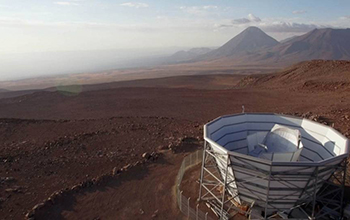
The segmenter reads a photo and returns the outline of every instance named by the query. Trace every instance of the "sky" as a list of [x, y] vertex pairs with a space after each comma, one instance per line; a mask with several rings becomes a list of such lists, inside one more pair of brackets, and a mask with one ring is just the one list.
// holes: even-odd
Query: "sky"
[[[159, 48], [180, 48], [203, 47], [216, 47], [221, 45], [249, 26], [257, 26], [278, 40], [297, 35], [301, 35], [315, 28], [331, 27], [336, 28], [350, 28], [350, 0], [344, 0], [220, 0], [179, 0], [175, 1], [157, 0], [124, 1], [120, 0], [0, 0], [0, 61], [9, 54], [23, 54], [68, 51], [125, 50], [132, 49], [145, 50], [159, 50]], [[4, 73], [0, 71], [0, 80], [7, 78]]]

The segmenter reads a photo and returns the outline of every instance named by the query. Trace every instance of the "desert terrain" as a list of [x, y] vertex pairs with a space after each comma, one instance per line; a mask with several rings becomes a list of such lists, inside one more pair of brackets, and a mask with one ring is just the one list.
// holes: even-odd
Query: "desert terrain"
[[[271, 74], [242, 76], [224, 75], [200, 75], [163, 78], [84, 86], [79, 90], [70, 91], [44, 90], [11, 98], [0, 99], [0, 219], [22, 219], [26, 217], [34, 219], [183, 219], [182, 215], [177, 209], [173, 192], [175, 178], [183, 157], [190, 152], [202, 147], [202, 128], [205, 123], [221, 115], [241, 113], [243, 104], [246, 112], [271, 112], [295, 115], [310, 118], [331, 126], [350, 137], [350, 61], [326, 61], [316, 60], [301, 63]], [[141, 155], [145, 153], [150, 154], [146, 158]]]
[[[251, 26], [246, 29], [228, 41], [218, 48], [193, 48], [187, 51], [179, 51], [169, 56], [162, 57], [156, 62], [145, 66], [134, 64], [139, 67], [113, 69], [94, 72], [72, 72], [69, 74], [47, 75], [40, 77], [25, 78], [16, 80], [4, 81], [0, 81], [0, 98], [7, 98], [29, 94], [31, 94], [39, 90], [52, 91], [57, 91], [68, 85], [90, 85], [83, 88], [78, 87], [72, 89], [79, 90], [95, 90], [100, 88], [98, 84], [104, 84], [101, 89], [143, 85], [148, 87], [158, 85], [165, 87], [172, 86], [192, 87], [185, 79], [192, 81], [190, 76], [205, 75], [225, 75], [229, 74], [238, 76], [243, 75], [262, 74], [278, 72], [287, 67], [296, 63], [304, 61], [321, 59], [324, 60], [350, 60], [350, 45], [349, 43], [350, 29], [333, 29], [329, 28], [315, 29], [302, 35], [293, 37], [280, 42], [273, 38], [257, 27]], [[169, 77], [180, 77], [178, 76], [186, 77], [177, 79], [161, 79]], [[143, 79], [154, 79], [156, 78], [160, 79], [157, 81], [146, 81]], [[196, 79], [202, 80], [200, 76]], [[135, 84], [134, 80], [139, 80]]]

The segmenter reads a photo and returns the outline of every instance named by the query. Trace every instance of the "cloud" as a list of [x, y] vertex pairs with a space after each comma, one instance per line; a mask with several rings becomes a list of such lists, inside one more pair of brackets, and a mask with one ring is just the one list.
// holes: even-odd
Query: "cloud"
[[58, 2], [54, 2], [54, 4], [55, 4], [63, 6], [78, 6], [79, 4], [75, 2], [64, 1], [60, 1]]
[[304, 10], [303, 10], [296, 10], [291, 13], [296, 14], [304, 14], [308, 12]]
[[123, 6], [137, 8], [148, 8], [149, 6], [149, 5], [145, 3], [135, 2], [126, 2], [119, 5]]
[[13, 7], [6, 5], [5, 5], [0, 5], [0, 8], [7, 8], [8, 9]]
[[259, 27], [265, 31], [267, 32], [276, 33], [304, 33], [310, 31], [314, 29], [319, 28], [334, 27], [331, 25], [307, 23], [303, 23], [283, 21], [276, 21], [269, 19], [264, 19], [264, 21], [263, 21], [258, 17], [252, 14], [248, 14], [247, 18], [243, 18], [235, 19], [231, 21], [231, 24], [224, 24], [217, 26], [220, 28], [241, 27], [240, 28], [248, 27], [254, 23], [254, 25]]
[[248, 17], [251, 22], [259, 22], [262, 20], [260, 18], [253, 15], [254, 14], [249, 14]]
[[[268, 18], [262, 20], [258, 17], [254, 16], [253, 14], [249, 14], [247, 18], [241, 18], [232, 20], [231, 23], [224, 23], [216, 26], [216, 28], [222, 29], [231, 28], [246, 28], [252, 25], [256, 26], [267, 32], [280, 34], [279, 33], [289, 34], [293, 33], [297, 34], [298, 33], [305, 33], [317, 28], [332, 28], [339, 27], [339, 23], [309, 23], [299, 22], [284, 20], [279, 20]], [[344, 18], [342, 19], [350, 19], [350, 18]]]
[[219, 25], [221, 24], [215, 24], [214, 27], [217, 28], [229, 28], [233, 26], [231, 25], [223, 24]]
[[254, 22], [261, 22], [261, 19], [252, 14], [248, 14], [248, 18], [244, 18], [234, 19], [232, 20], [232, 24], [246, 24]]
[[[19, 18], [5, 17], [0, 17], [0, 27], [5, 27], [25, 29], [40, 30], [52, 29], [57, 30], [64, 30], [64, 29], [68, 30], [72, 29], [77, 30], [84, 30], [84, 29], [100, 31], [103, 30], [110, 30], [112, 29], [116, 31], [131, 32], [136, 32], [149, 33], [153, 32], [156, 33], [164, 31], [165, 27], [164, 26], [160, 27], [155, 25], [137, 25], [109, 23], [87, 22], [51, 22], [36, 20], [28, 20]], [[172, 30], [171, 28], [168, 29]]]
[[342, 20], [346, 20], [350, 19], [350, 16], [344, 16], [339, 18]]
[[236, 19], [232, 20], [232, 23], [235, 24], [246, 24], [251, 22], [252, 21], [246, 18], [239, 18], [241, 19]]
[[189, 14], [201, 16], [207, 15], [211, 12], [209, 11], [217, 10], [218, 8], [218, 6], [214, 5], [206, 5], [204, 6], [183, 6], [179, 7], [182, 11]]
[[274, 22], [270, 23], [264, 23], [258, 26], [261, 28], [265, 31], [267, 32], [280, 33], [304, 33], [312, 30], [318, 28], [324, 28], [328, 27], [328, 26], [313, 24], [302, 23], [284, 22]]
[[205, 5], [207, 6], [203, 6], [203, 9], [207, 10], [210, 9], [216, 9], [219, 7], [215, 5]]

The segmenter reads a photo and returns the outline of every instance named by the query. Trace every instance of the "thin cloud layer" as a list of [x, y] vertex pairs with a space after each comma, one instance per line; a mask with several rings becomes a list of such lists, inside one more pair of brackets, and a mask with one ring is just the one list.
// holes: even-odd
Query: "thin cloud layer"
[[304, 10], [303, 10], [296, 10], [291, 13], [296, 14], [304, 14], [308, 12]]
[[123, 6], [137, 8], [145, 8], [149, 7], [149, 5], [145, 3], [135, 2], [126, 2], [119, 5]]
[[60, 1], [58, 2], [54, 2], [54, 4], [64, 6], [78, 6], [79, 4], [75, 2], [64, 1]]
[[318, 28], [324, 28], [327, 26], [312, 24], [299, 23], [287, 22], [272, 22], [274, 23], [269, 23], [261, 24], [260, 26], [263, 30], [267, 32], [282, 33], [304, 33], [312, 30]]
[[248, 14], [248, 18], [242, 18], [234, 19], [232, 20], [232, 24], [238, 24], [236, 25], [242, 24], [246, 24], [256, 22], [261, 22], [261, 19], [258, 17], [252, 14]]
[[192, 15], [203, 16], [210, 14], [209, 12], [219, 9], [219, 7], [215, 5], [207, 5], [203, 6], [183, 6], [179, 7], [180, 10], [184, 12]]
[[232, 24], [244, 24], [251, 23], [251, 20], [250, 20], [246, 18], [238, 18], [240, 19], [236, 19], [232, 20]]
[[[322, 28], [333, 27], [333, 25], [331, 25], [308, 23], [288, 21], [278, 21], [271, 19], [266, 19], [262, 20], [262, 19], [252, 14], [248, 14], [247, 18], [232, 19], [231, 24], [225, 24], [217, 25], [217, 27], [222, 28], [245, 28], [252, 25], [256, 26], [262, 29], [267, 32], [274, 33], [305, 33], [314, 29], [318, 28]], [[345, 16], [345, 17], [340, 18], [344, 20], [346, 19], [350, 19]]]
[[202, 7], [204, 8], [203, 9], [207, 10], [208, 9], [217, 9], [218, 7], [219, 6], [211, 5], [206, 5]]

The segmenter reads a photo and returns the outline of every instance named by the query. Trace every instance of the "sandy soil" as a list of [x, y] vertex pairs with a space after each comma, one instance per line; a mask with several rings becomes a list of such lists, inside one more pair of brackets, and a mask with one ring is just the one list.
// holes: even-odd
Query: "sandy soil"
[[[146, 165], [140, 165], [131, 169], [126, 172], [119, 175], [104, 185], [90, 188], [73, 196], [67, 197], [58, 204], [47, 209], [42, 213], [35, 216], [39, 219], [132, 219], [183, 219], [182, 215], [177, 208], [172, 185], [174, 185], [176, 176], [184, 154], [174, 154], [169, 151], [165, 151], [157, 161]], [[153, 183], [151, 184], [143, 184], [145, 183]]]
[[[118, 88], [102, 89], [72, 94], [64, 92], [41, 92], [13, 98], [0, 100], [0, 219], [23, 219], [24, 215], [36, 205], [46, 199], [55, 191], [71, 187], [81, 182], [110, 172], [114, 167], [119, 168], [141, 160], [144, 152], [152, 152], [176, 142], [180, 137], [201, 137], [203, 124], [221, 115], [241, 112], [241, 106], [244, 105], [247, 112], [272, 112], [311, 115], [325, 121], [348, 136], [350, 131], [350, 98], [347, 84], [339, 85], [337, 89], [331, 89], [320, 87], [296, 87], [287, 83], [275, 84], [251, 84], [246, 82], [224, 90], [198, 88], [177, 88], [173, 87], [169, 88], [152, 87]], [[140, 208], [144, 208], [145, 216], [151, 215], [159, 208], [159, 215], [164, 219], [172, 219], [177, 215], [176, 210], [165, 212], [167, 207], [155, 208], [171, 198], [170, 194], [165, 194], [173, 187], [172, 174], [176, 171], [183, 154], [172, 158], [168, 156], [154, 164], [125, 172], [121, 178], [114, 180], [101, 188], [95, 189], [73, 198], [62, 207], [50, 212], [58, 219], [78, 219], [84, 214], [84, 219], [105, 219], [123, 212], [123, 218], [130, 219], [140, 215]], [[327, 77], [323, 76], [316, 84], [332, 82], [340, 67], [329, 68], [330, 63], [317, 64], [320, 69], [327, 68], [335, 73]], [[158, 186], [162, 196], [156, 203], [152, 204]], [[134, 205], [125, 203], [128, 196], [137, 201]], [[101, 200], [101, 204], [98, 209], [92, 209], [90, 205], [98, 205]], [[144, 195], [140, 189], [147, 189]], [[155, 186], [154, 179], [160, 180]], [[342, 74], [350, 74], [349, 69]], [[311, 63], [310, 70], [316, 64]], [[208, 88], [213, 86], [209, 81]]]
[[143, 68], [119, 70], [114, 70], [92, 73], [85, 73], [62, 75], [43, 77], [13, 81], [6, 81], [0, 82], [0, 89], [17, 90], [25, 90], [42, 89], [50, 87], [55, 87], [61, 85], [66, 85], [79, 84], [83, 85], [88, 84], [95, 84], [135, 80], [146, 79], [151, 79], [175, 76], [215, 75], [227, 74], [238, 75], [270, 73], [283, 69], [282, 67], [258, 65], [259, 66], [247, 65], [239, 65], [226, 60], [225, 62], [204, 62], [184, 64], [163, 66], [159, 66], [152, 68]]
[[[22, 219], [26, 211], [49, 196], [55, 191], [73, 186], [81, 181], [95, 177], [111, 171], [115, 167], [120, 168], [141, 159], [144, 152], [152, 152], [163, 146], [167, 146], [173, 141], [180, 137], [188, 135], [196, 137], [201, 134], [201, 129], [198, 125], [188, 121], [180, 122], [171, 118], [137, 117], [120, 117], [95, 120], [67, 120], [63, 121], [41, 120], [26, 120], [4, 119], [0, 121], [1, 143], [1, 159], [0, 176], [13, 178], [13, 180], [1, 182], [0, 197], [6, 199], [1, 204], [1, 216], [5, 216], [5, 219]], [[19, 189], [13, 191], [9, 189]]]

